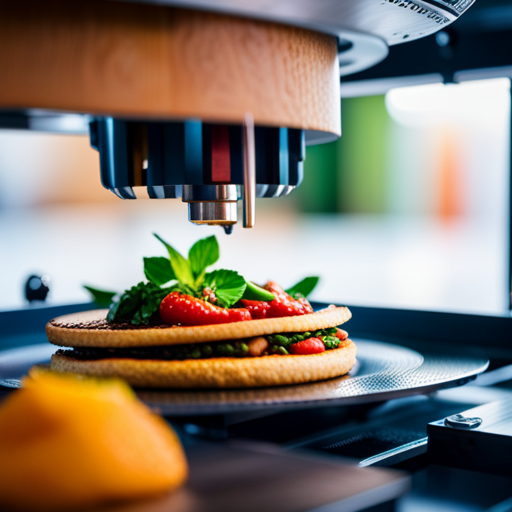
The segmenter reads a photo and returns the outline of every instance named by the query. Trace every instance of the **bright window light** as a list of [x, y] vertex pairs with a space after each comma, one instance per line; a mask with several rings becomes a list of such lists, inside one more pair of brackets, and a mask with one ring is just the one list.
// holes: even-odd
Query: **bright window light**
[[[449, 119], [453, 120], [455, 116], [461, 118], [470, 116], [473, 120], [480, 110], [484, 115], [486, 111], [496, 109], [503, 105], [504, 98], [510, 94], [510, 81], [507, 77], [498, 79], [464, 82], [460, 84], [432, 84], [392, 89], [386, 95], [386, 107], [393, 120], [400, 124], [413, 127], [430, 126]], [[468, 105], [472, 106], [468, 110]]]

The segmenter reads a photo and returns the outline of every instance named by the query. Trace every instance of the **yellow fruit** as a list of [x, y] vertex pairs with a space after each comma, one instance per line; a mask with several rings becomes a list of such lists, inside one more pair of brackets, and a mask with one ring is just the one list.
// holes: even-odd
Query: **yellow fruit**
[[188, 470], [183, 450], [175, 433], [161, 418], [151, 413], [134, 395], [129, 387], [120, 380], [98, 380], [35, 370], [23, 382], [23, 388], [9, 396], [0, 407], [0, 505], [29, 510], [51, 510], [91, 506], [99, 503], [147, 496], [167, 491], [182, 485], [186, 479]]

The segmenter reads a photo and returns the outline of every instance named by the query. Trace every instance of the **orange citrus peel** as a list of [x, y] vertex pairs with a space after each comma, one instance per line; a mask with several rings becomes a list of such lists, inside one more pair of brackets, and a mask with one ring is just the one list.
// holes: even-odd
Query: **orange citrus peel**
[[103, 380], [66, 375], [34, 369], [23, 381], [23, 388], [7, 398], [0, 407], [0, 450], [2, 461], [0, 465], [0, 505], [27, 510], [52, 510], [89, 507], [100, 503], [145, 497], [177, 488], [186, 481], [188, 470], [184, 452], [175, 433], [164, 420], [150, 412], [145, 405], [138, 401], [129, 387], [122, 381], [113, 379]]

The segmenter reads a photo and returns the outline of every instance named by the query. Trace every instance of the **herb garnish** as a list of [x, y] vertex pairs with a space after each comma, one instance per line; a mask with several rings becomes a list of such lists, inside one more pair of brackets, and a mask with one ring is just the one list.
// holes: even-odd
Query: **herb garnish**
[[245, 279], [236, 272], [231, 270], [223, 270], [216, 270], [205, 275], [204, 280], [204, 285], [212, 291], [217, 300], [214, 304], [227, 308], [239, 301], [242, 297], [246, 289], [247, 285]]
[[[144, 257], [144, 273], [149, 282], [142, 282], [124, 291], [116, 301], [117, 293], [98, 289], [88, 286], [84, 286], [91, 294], [95, 303], [104, 306], [111, 305], [106, 319], [110, 322], [130, 322], [135, 325], [147, 324], [159, 321], [158, 314], [161, 301], [172, 291], [178, 291], [213, 303], [218, 306], [229, 308], [233, 306], [241, 299], [268, 301], [274, 300], [273, 294], [246, 280], [234, 270], [221, 269], [205, 272], [218, 261], [220, 253], [216, 236], [211, 236], [198, 241], [190, 248], [187, 259], [159, 236], [153, 235], [166, 247], [169, 257]], [[306, 297], [318, 283], [318, 277], [308, 277], [286, 291], [295, 298]]]
[[175, 287], [163, 288], [151, 282], [146, 283], [141, 282], [125, 291], [120, 297], [118, 301], [113, 302], [107, 315], [107, 321], [112, 322], [129, 321], [135, 325], [148, 324], [159, 309], [161, 302]]
[[118, 292], [114, 292], [102, 290], [90, 286], [84, 285], [84, 288], [89, 291], [92, 296], [94, 302], [99, 306], [108, 306], [111, 304], [112, 300], [117, 293]]
[[286, 290], [286, 294], [287, 293], [296, 299], [300, 298], [304, 298], [308, 296], [313, 290], [316, 286], [319, 280], [319, 277], [307, 277], [302, 280], [290, 288]]
[[161, 257], [144, 257], [144, 272], [147, 279], [153, 283], [159, 286], [163, 285], [171, 281], [176, 279], [176, 277], [170, 262], [169, 258]]

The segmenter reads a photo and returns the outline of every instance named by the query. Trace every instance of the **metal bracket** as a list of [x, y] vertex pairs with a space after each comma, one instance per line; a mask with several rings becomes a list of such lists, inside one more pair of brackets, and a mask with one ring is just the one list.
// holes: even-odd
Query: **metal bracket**
[[244, 115], [243, 134], [244, 172], [243, 199], [243, 228], [253, 228], [255, 221], [255, 208], [256, 186], [255, 142], [254, 127], [254, 120], [252, 114], [248, 112]]

